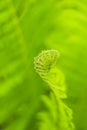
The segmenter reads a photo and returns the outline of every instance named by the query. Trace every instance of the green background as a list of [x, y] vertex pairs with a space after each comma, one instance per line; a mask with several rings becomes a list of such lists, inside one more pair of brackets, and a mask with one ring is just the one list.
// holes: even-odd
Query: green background
[[34, 130], [38, 129], [35, 124], [36, 124], [36, 114], [40, 106], [40, 97], [45, 90], [45, 86], [46, 86], [43, 82], [35, 72], [33, 64], [34, 57], [42, 50], [49, 49], [57, 49], [60, 53], [60, 58], [58, 63], [58, 67], [64, 72], [66, 79], [68, 99], [68, 103], [73, 110], [74, 123], [77, 130], [87, 130], [87, 1], [85, 0], [28, 0], [22, 1], [24, 0], [0, 0], [0, 130]]

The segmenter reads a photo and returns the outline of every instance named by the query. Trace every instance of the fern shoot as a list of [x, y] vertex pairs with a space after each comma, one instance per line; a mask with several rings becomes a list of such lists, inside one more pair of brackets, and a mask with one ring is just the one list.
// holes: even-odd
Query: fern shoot
[[[51, 90], [51, 97], [50, 101], [48, 101], [49, 103], [47, 103], [47, 99], [48, 100], [49, 100], [49, 97], [45, 96], [45, 100], [44, 102], [45, 104], [50, 104], [47, 106], [51, 106], [49, 107], [48, 108], [49, 111], [53, 108], [52, 112], [53, 111], [57, 111], [55, 112], [57, 115], [56, 121], [52, 116], [51, 117], [52, 113], [50, 113], [50, 119], [48, 115], [49, 115], [48, 112], [43, 112], [39, 114], [40, 116], [41, 121], [42, 119], [42, 123], [40, 123], [40, 127], [39, 130], [45, 130], [43, 129], [50, 130], [74, 130], [74, 125], [72, 121], [72, 111], [63, 101], [63, 99], [67, 98], [65, 82], [65, 79], [63, 73], [56, 67], [54, 67], [59, 57], [59, 52], [56, 50], [45, 50], [47, 51], [43, 51], [35, 58], [34, 62], [34, 66], [36, 71], [45, 82], [47, 83]], [[52, 103], [54, 96], [56, 101], [54, 104], [55, 108], [56, 107], [58, 108], [55, 110], [52, 106], [53, 103]], [[47, 123], [48, 121], [49, 122], [48, 124], [50, 125], [47, 125]], [[47, 118], [47, 122], [45, 121]], [[50, 127], [47, 126], [52, 126]], [[53, 126], [52, 124], [53, 122]], [[47, 127], [44, 127], [45, 126]]]

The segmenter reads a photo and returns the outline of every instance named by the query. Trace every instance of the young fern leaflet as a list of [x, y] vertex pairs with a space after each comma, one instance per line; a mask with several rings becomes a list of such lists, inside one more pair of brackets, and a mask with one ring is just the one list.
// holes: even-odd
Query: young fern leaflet
[[[51, 106], [52, 108], [52, 100], [54, 100], [53, 98], [55, 97], [56, 103], [53, 104], [57, 107], [57, 110], [54, 110], [54, 107], [53, 110], [54, 111], [56, 111], [55, 113], [57, 113], [58, 118], [56, 118], [55, 124], [54, 122], [54, 118], [53, 120], [52, 118], [54, 124], [53, 126], [51, 123], [53, 122], [51, 121], [50, 122], [50, 125], [52, 125], [52, 127], [51, 129], [54, 130], [74, 130], [74, 125], [72, 121], [72, 111], [63, 101], [63, 99], [67, 98], [66, 92], [65, 81], [63, 73], [56, 67], [53, 66], [56, 64], [56, 63], [59, 57], [59, 52], [55, 50], [45, 50], [47, 51], [43, 51], [35, 58], [34, 62], [34, 66], [36, 71], [45, 82], [47, 83], [51, 90], [51, 102], [50, 101], [48, 98], [49, 97], [45, 97], [45, 102], [47, 102], [46, 100], [49, 100], [48, 102], [50, 102], [50, 103], [46, 103], [46, 104], [50, 104], [49, 110], [50, 109], [52, 109]], [[45, 121], [46, 120], [45, 117], [48, 118], [48, 116], [44, 116], [46, 117], [43, 116], [47, 114], [43, 112], [39, 114], [42, 116], [40, 116], [43, 122], [41, 123], [40, 124], [40, 130], [44, 130], [44, 128], [47, 130], [51, 130], [50, 129], [50, 127], [45, 127], [44, 126], [43, 124]], [[51, 119], [47, 119], [49, 120], [52, 120]], [[47, 125], [47, 123], [44, 124]], [[52, 96], [53, 94], [54, 96]]]

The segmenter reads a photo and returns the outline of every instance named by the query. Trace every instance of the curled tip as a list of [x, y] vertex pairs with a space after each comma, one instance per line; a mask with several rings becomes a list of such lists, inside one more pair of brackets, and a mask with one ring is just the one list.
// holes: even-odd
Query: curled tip
[[59, 52], [56, 50], [46, 50], [42, 51], [35, 59], [34, 57], [34, 68], [36, 69], [37, 73], [42, 74], [46, 75], [45, 74], [53, 67], [51, 66], [54, 66], [57, 61], [59, 57]]

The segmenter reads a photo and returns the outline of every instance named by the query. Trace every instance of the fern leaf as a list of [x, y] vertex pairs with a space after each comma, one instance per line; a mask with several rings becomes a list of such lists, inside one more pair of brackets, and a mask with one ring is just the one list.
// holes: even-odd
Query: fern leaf
[[[30, 104], [29, 97], [30, 99], [29, 88], [29, 78], [28, 80], [29, 74], [29, 64], [28, 51], [27, 44], [22, 33], [18, 17], [16, 15], [16, 11], [14, 6], [12, 2], [12, 0], [0, 0], [0, 44], [0, 128], [2, 128], [6, 130], [24, 130], [24, 129], [26, 126], [35, 110], [36, 110], [38, 102], [31, 105]], [[32, 108], [28, 109], [30, 105], [31, 107]], [[20, 97], [19, 95], [20, 93]]]
[[[0, 65], [0, 74], [5, 77], [4, 80], [6, 81], [2, 82], [1, 83], [1, 89], [0, 94], [2, 95], [11, 88], [13, 83], [13, 86], [21, 83], [21, 82], [24, 77], [25, 69], [23, 72], [23, 68], [25, 68], [27, 64], [28, 63], [27, 54], [24, 53], [27, 52], [28, 52], [27, 49], [22, 33], [20, 28], [18, 19], [15, 14], [15, 10], [10, 0], [6, 0], [4, 1], [0, 1], [1, 2], [0, 4], [2, 8], [3, 11], [1, 11], [0, 16], [0, 24], [1, 28], [0, 41], [0, 57], [4, 57], [0, 59], [1, 64]], [[3, 8], [6, 8], [4, 11]], [[5, 85], [6, 83], [8, 85]], [[4, 58], [4, 62], [3, 60]], [[20, 67], [21, 65], [21, 69]], [[5, 89], [4, 87], [5, 86]], [[6, 91], [5, 90], [6, 88]]]
[[[36, 71], [49, 86], [52, 92], [55, 96], [56, 103], [55, 105], [57, 108], [57, 112], [56, 112], [58, 116], [58, 118], [56, 120], [57, 125], [55, 125], [54, 120], [54, 119], [55, 118], [50, 119], [49, 117], [49, 113], [47, 112], [45, 112], [41, 113], [41, 117], [43, 121], [42, 120], [40, 128], [43, 129], [45, 129], [43, 128], [50, 130], [50, 129], [69, 130], [74, 130], [74, 124], [72, 122], [72, 111], [62, 100], [62, 99], [67, 97], [66, 94], [65, 87], [65, 83], [63, 75], [61, 71], [57, 70], [57, 68], [53, 69], [53, 64], [54, 66], [58, 58], [58, 52], [54, 50], [48, 50], [46, 51], [45, 51], [41, 53], [36, 57], [34, 62]], [[48, 104], [52, 105], [48, 100], [48, 98], [47, 101], [45, 99], [46, 103], [48, 101]], [[52, 113], [50, 111], [50, 115], [50, 117]], [[48, 109], [51, 110], [51, 107]], [[47, 127], [47, 123], [49, 124]], [[53, 119], [52, 123], [51, 121]], [[51, 126], [52, 125], [54, 126]], [[49, 127], [50, 126], [52, 127]]]

